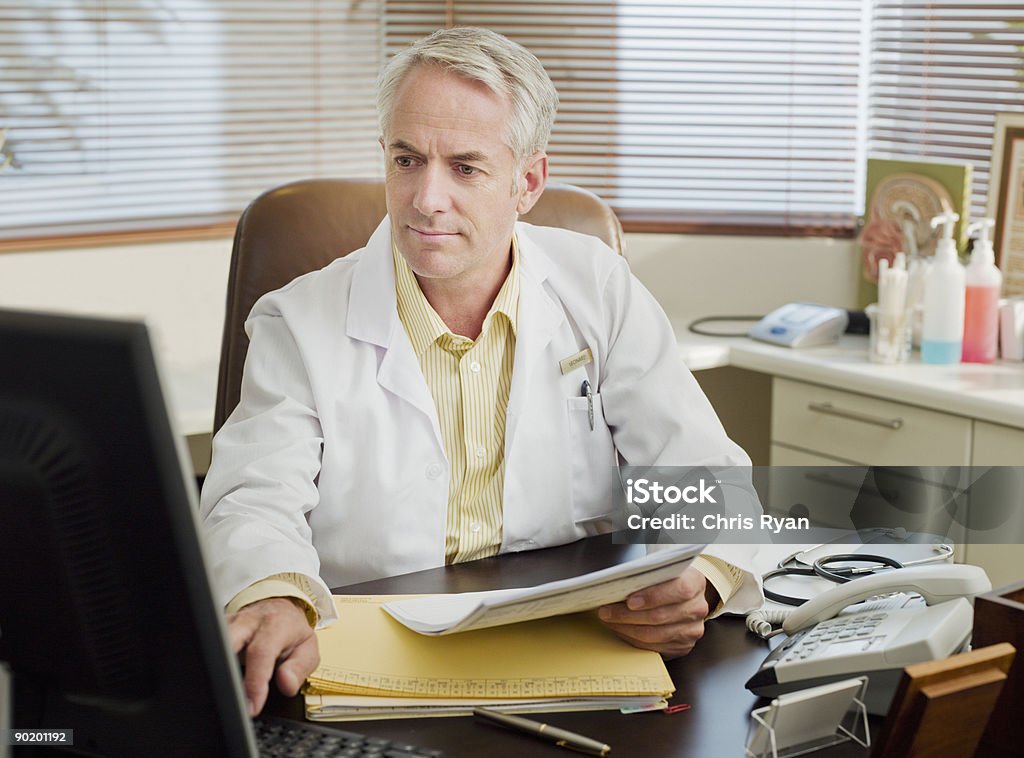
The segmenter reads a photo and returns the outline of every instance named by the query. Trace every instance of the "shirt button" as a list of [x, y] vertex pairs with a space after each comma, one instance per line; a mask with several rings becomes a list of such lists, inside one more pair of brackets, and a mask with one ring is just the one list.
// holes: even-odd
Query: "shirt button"
[[470, 370], [475, 373], [480, 373], [481, 369], [481, 364], [477, 361], [473, 360], [470, 365]]
[[481, 525], [478, 521], [474, 521], [470, 523], [470, 528], [471, 532], [475, 533], [479, 533], [481, 530]]
[[439, 464], [433, 463], [435, 464], [429, 464], [426, 468], [425, 474], [428, 479], [434, 480], [440, 477], [442, 473], [442, 466]]
[[478, 446], [475, 451], [478, 458], [483, 458], [486, 454], [486, 449], [482, 446]]

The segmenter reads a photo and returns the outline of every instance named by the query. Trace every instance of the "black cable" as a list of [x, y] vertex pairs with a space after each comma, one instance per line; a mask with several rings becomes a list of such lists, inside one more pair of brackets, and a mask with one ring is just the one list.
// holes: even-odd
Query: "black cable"
[[688, 328], [690, 332], [703, 336], [718, 337], [744, 337], [748, 336], [748, 331], [738, 332], [717, 332], [698, 329], [698, 326], [705, 323], [739, 321], [749, 321], [756, 322], [761, 320], [764, 316], [753, 316], [744, 315], [740, 316], [712, 316], [699, 318], [689, 324]]

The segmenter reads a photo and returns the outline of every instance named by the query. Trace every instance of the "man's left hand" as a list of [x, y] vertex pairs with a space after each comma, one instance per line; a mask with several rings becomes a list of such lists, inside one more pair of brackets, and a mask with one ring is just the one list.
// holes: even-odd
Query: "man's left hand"
[[[713, 599], [717, 605], [717, 594], [699, 571], [690, 566], [678, 577], [633, 593], [623, 602], [601, 607], [598, 614], [599, 618], [620, 637], [637, 647], [656, 651], [668, 658], [678, 657], [689, 653], [704, 633], [704, 621], [709, 612], [709, 602]], [[712, 593], [712, 598], [706, 598], [706, 592]]]

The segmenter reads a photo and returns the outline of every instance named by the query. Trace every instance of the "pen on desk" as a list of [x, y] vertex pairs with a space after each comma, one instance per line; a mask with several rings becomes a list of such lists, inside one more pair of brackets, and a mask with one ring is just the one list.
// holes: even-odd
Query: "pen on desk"
[[594, 430], [594, 410], [593, 395], [590, 381], [585, 379], [582, 383], [580, 392], [582, 397], [586, 397], [587, 403], [588, 419], [591, 432]]
[[607, 744], [540, 722], [483, 708], [473, 708], [474, 716], [511, 729], [535, 736], [553, 743], [559, 746], [568, 748], [592, 755], [605, 756], [609, 754], [612, 749]]

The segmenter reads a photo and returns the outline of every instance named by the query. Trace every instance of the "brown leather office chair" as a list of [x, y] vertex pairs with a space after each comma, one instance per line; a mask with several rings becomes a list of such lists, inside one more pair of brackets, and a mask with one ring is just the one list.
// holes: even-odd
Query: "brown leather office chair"
[[[294, 182], [267, 191], [252, 201], [241, 215], [235, 234], [230, 267], [213, 431], [218, 430], [239, 401], [241, 378], [248, 344], [243, 325], [256, 300], [265, 293], [281, 287], [299, 275], [322, 268], [335, 259], [364, 246], [386, 212], [384, 185], [380, 180], [311, 179]], [[550, 183], [533, 209], [522, 218], [532, 224], [560, 227], [597, 236], [622, 255], [623, 249], [622, 227], [611, 209], [595, 195], [572, 185]]]

